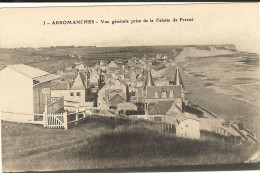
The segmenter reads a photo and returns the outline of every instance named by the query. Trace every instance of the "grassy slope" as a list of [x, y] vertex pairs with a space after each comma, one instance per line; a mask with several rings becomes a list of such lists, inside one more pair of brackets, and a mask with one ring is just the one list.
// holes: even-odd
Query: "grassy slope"
[[3, 165], [4, 171], [16, 170], [43, 170], [76, 169], [85, 169], [123, 167], [139, 167], [162, 166], [199, 164], [226, 163], [238, 163], [247, 160], [253, 151], [251, 148], [240, 146], [234, 146], [221, 141], [199, 140], [194, 140], [178, 138], [171, 134], [162, 134], [152, 125], [145, 122], [141, 122], [134, 124], [127, 120], [120, 119], [115, 123], [113, 118], [101, 117], [93, 117], [82, 124], [68, 130], [54, 129], [47, 129], [39, 126], [27, 124], [21, 124], [6, 122], [2, 122], [2, 135]]

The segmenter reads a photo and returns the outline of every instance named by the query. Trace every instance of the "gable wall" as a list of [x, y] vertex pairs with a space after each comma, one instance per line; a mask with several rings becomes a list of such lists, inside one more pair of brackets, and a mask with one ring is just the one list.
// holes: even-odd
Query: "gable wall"
[[[29, 122], [27, 121], [33, 120], [33, 115], [29, 115], [29, 114], [33, 114], [33, 80], [30, 78], [10, 68], [7, 67], [0, 71], [0, 96], [1, 102], [0, 100], [1, 107], [1, 115], [3, 120], [7, 120], [19, 122]], [[7, 112], [13, 112], [12, 114], [4, 113], [2, 111]], [[19, 113], [20, 114], [15, 114], [15, 113]]]

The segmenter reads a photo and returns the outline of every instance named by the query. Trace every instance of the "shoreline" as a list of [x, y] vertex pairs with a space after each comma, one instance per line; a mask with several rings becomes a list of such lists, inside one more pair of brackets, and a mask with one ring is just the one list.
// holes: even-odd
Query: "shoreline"
[[[185, 96], [188, 100], [192, 101], [198, 105], [204, 107], [212, 112], [217, 115], [217, 116], [226, 120], [232, 120], [233, 117], [238, 116], [245, 116], [240, 119], [240, 121], [245, 124], [247, 128], [251, 129], [256, 135], [259, 139], [260, 135], [260, 127], [258, 127], [258, 123], [260, 119], [260, 107], [258, 106], [233, 97], [223, 93], [218, 93], [212, 88], [207, 88], [204, 81], [194, 76], [187, 74], [182, 70], [185, 66], [185, 62], [178, 63], [181, 70], [180, 71], [182, 77], [187, 91], [192, 94], [186, 94]], [[175, 71], [176, 66], [173, 66], [174, 70]]]
[[[234, 99], [242, 101], [242, 102], [250, 104], [254, 106], [259, 106], [259, 105], [247, 100], [234, 96], [231, 94], [230, 94], [223, 92], [219, 91], [222, 90], [217, 87], [219, 86], [213, 85], [211, 86], [205, 86], [206, 89], [211, 89], [215, 91], [217, 95], [218, 94], [224, 94], [233, 98]], [[182, 72], [186, 74], [184, 75], [187, 75], [191, 77], [197, 77], [191, 74], [189, 74], [184, 72]], [[202, 80], [205, 84], [206, 84], [206, 82]]]

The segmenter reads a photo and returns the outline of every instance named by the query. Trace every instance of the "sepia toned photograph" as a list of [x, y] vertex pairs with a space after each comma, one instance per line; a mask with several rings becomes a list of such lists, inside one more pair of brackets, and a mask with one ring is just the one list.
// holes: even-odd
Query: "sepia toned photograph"
[[184, 171], [193, 166], [207, 166], [208, 171], [218, 164], [217, 170], [222, 170], [228, 165], [237, 170], [244, 170], [249, 165], [254, 165], [253, 169], [259, 169], [260, 155], [260, 79], [259, 56], [260, 51], [259, 16], [259, 3], [221, 3], [199, 4], [137, 5], [97, 5], [65, 7], [0, 8], [0, 92], [2, 167], [2, 172], [49, 171], [75, 171], [79, 170], [94, 171], [154, 170], [159, 171]]

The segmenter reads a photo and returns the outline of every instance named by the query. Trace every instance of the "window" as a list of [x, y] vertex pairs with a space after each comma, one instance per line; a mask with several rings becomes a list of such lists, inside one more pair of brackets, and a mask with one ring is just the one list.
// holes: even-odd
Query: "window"
[[79, 92], [77, 92], [77, 96], [80, 96], [82, 94]]
[[153, 97], [158, 98], [159, 98], [159, 93], [157, 92], [155, 92], [155, 96]]
[[174, 91], [170, 91], [170, 98], [173, 98], [174, 96]]
[[166, 98], [167, 97], [167, 93], [164, 91], [163, 91], [161, 96], [162, 98]]
[[116, 100], [119, 100], [119, 97], [117, 95]]
[[74, 92], [70, 92], [70, 96], [74, 96]]

